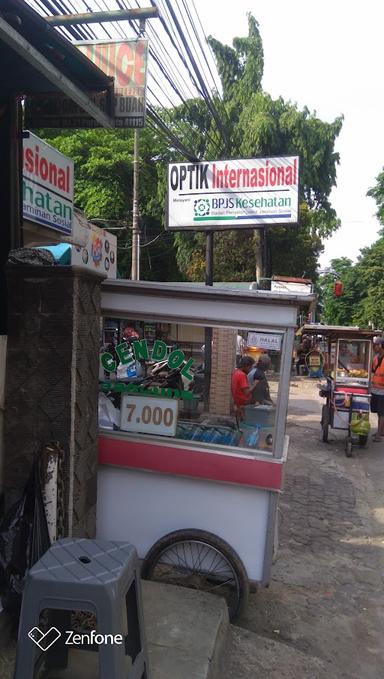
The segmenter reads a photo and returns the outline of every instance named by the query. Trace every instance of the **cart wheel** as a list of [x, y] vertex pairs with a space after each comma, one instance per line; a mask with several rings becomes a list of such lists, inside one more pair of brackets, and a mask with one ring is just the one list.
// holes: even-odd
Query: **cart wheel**
[[328, 442], [329, 424], [329, 411], [327, 406], [323, 404], [322, 409], [322, 416], [321, 420], [322, 432], [322, 438], [323, 442]]
[[208, 532], [196, 529], [187, 529], [173, 532], [163, 537], [152, 546], [143, 562], [141, 574], [143, 578], [205, 591], [223, 596], [227, 602], [230, 620], [235, 620], [244, 610], [247, 604], [249, 589], [249, 583], [244, 566], [236, 552], [222, 539]]
[[345, 453], [347, 457], [352, 457], [352, 439], [349, 437], [347, 437], [345, 444]]
[[366, 446], [366, 445], [368, 441], [368, 436], [364, 435], [359, 435], [359, 445], [362, 447]]

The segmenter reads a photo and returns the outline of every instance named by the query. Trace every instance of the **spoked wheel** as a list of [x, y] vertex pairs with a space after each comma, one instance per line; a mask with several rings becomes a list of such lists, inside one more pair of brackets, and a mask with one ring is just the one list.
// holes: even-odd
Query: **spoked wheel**
[[352, 457], [352, 451], [353, 447], [352, 443], [352, 439], [351, 437], [347, 437], [345, 444], [345, 453], [347, 457]]
[[228, 606], [229, 616], [231, 621], [240, 615], [246, 607], [249, 591], [249, 584], [246, 572], [242, 562], [234, 550], [222, 539], [206, 531], [190, 529], [173, 532], [163, 537], [151, 548], [144, 561], [141, 574], [144, 579], [149, 579], [217, 594], [224, 597]]
[[329, 410], [327, 406], [328, 405], [323, 405], [322, 410], [321, 426], [322, 428], [322, 438], [323, 442], [328, 442], [329, 424]]

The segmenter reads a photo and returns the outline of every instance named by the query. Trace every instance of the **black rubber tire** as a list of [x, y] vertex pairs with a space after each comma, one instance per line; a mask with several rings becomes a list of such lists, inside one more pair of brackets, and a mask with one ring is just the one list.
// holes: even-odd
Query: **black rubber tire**
[[363, 447], [366, 446], [366, 445], [368, 441], [368, 436], [366, 435], [359, 435], [359, 446]]
[[[155, 569], [160, 563], [161, 558], [165, 553], [178, 545], [195, 544], [205, 545], [221, 556], [229, 565], [237, 582], [237, 590], [233, 600], [227, 602], [230, 621], [233, 621], [241, 615], [247, 606], [249, 591], [249, 583], [245, 568], [239, 556], [224, 540], [209, 532], [197, 529], [185, 529], [169, 533], [155, 543], [149, 551], [144, 560], [142, 566], [141, 575], [143, 579], [154, 580], [189, 587], [193, 589], [202, 589], [196, 586], [196, 580], [202, 575], [196, 570], [190, 569], [191, 576], [196, 573], [195, 583], [186, 584], [175, 581], [171, 574], [167, 580], [167, 574], [163, 577], [156, 577]], [[225, 596], [223, 592], [217, 591], [215, 593]], [[217, 580], [214, 589], [218, 591]], [[204, 591], [213, 591], [208, 588], [203, 588]]]
[[322, 411], [321, 425], [322, 427], [322, 438], [323, 442], [328, 442], [329, 428], [329, 411], [327, 406], [323, 404]]
[[351, 437], [347, 437], [345, 444], [345, 453], [347, 457], [352, 457], [353, 453], [353, 446]]

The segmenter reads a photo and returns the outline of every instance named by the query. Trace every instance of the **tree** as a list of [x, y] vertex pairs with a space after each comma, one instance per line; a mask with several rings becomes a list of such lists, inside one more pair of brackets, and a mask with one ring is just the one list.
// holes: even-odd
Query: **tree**
[[[340, 258], [331, 260], [331, 268], [333, 273], [329, 273], [319, 279], [319, 288], [322, 310], [321, 319], [324, 324], [347, 326], [355, 323], [354, 319], [361, 297], [361, 287], [356, 271], [351, 259], [344, 257]], [[335, 281], [338, 280], [343, 284], [343, 293], [340, 297], [336, 297], [334, 291]]]
[[[332, 123], [325, 123], [305, 109], [299, 111], [295, 105], [282, 99], [274, 100], [261, 89], [264, 59], [262, 42], [257, 21], [252, 15], [248, 15], [249, 37], [234, 39], [232, 48], [221, 43], [212, 37], [207, 38], [215, 56], [223, 91], [222, 119], [226, 138], [221, 145], [208, 144], [206, 139], [217, 140], [217, 128], [211, 116], [205, 118], [201, 111], [202, 104], [194, 106], [185, 105], [174, 111], [175, 118], [193, 127], [195, 136], [202, 140], [195, 147], [204, 150], [206, 160], [223, 157], [248, 157], [299, 154], [302, 162], [300, 185], [300, 227], [271, 228], [268, 233], [272, 273], [300, 276], [304, 268], [308, 277], [316, 278], [317, 257], [323, 249], [321, 240], [339, 227], [339, 221], [329, 202], [329, 195], [336, 182], [336, 168], [339, 158], [333, 147], [342, 125], [342, 118], [338, 118]], [[215, 278], [253, 280], [255, 276], [254, 255], [258, 246], [257, 235], [250, 231], [240, 231], [235, 237], [232, 232], [223, 232], [216, 236]], [[204, 256], [204, 238], [198, 235], [193, 236], [180, 234], [175, 240], [178, 264], [187, 277], [201, 276], [201, 266], [191, 268], [189, 263], [193, 260], [201, 262]]]
[[354, 313], [353, 318], [355, 322], [363, 326], [373, 325], [373, 327], [384, 329], [384, 229], [380, 231], [380, 237], [374, 244], [369, 247], [362, 249], [357, 264], [354, 266], [356, 279], [360, 287], [360, 297], [358, 305]]
[[[115, 130], [92, 129], [60, 132], [50, 130], [40, 131], [40, 135], [60, 151], [75, 161], [75, 204], [84, 211], [88, 218], [100, 220], [96, 223], [103, 228], [120, 226], [121, 230], [114, 232], [118, 234], [118, 269], [121, 276], [129, 279], [131, 266], [131, 240], [133, 163], [133, 130]], [[159, 168], [165, 148], [163, 142], [148, 130], [143, 130], [140, 135], [140, 159], [139, 208], [143, 245], [141, 253], [141, 278], [152, 280], [180, 280], [180, 273], [177, 267], [172, 234], [165, 233], [163, 229], [163, 189], [164, 177]], [[146, 247], [145, 242], [153, 243]]]
[[367, 191], [367, 195], [374, 198], [377, 204], [377, 212], [376, 214], [380, 222], [380, 223], [384, 225], [384, 167], [382, 171], [376, 179], [376, 185]]

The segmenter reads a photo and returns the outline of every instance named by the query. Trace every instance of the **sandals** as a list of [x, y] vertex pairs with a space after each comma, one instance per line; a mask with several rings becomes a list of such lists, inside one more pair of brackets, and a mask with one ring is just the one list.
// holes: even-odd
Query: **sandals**
[[381, 436], [377, 433], [373, 435], [372, 440], [374, 442], [384, 442], [384, 436]]

